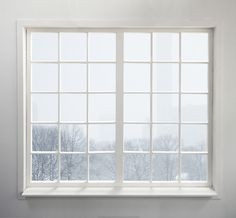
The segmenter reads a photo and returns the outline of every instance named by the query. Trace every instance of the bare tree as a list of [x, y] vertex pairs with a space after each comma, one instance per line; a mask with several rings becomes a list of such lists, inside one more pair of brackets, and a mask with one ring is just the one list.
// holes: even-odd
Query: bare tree
[[[33, 154], [32, 157], [32, 180], [53, 180], [57, 179], [58, 172], [57, 165], [57, 155], [55, 154]], [[55, 125], [34, 125], [32, 129], [32, 149], [35, 151], [55, 151], [58, 145], [58, 134], [57, 129]]]
[[[82, 180], [86, 179], [86, 173], [87, 169], [86, 168], [87, 164], [86, 163], [87, 161], [85, 155], [81, 154], [73, 154], [69, 153], [71, 154], [62, 154], [61, 157], [61, 178], [64, 180]], [[61, 147], [62, 151], [71, 152], [81, 151], [85, 151], [86, 149], [86, 137], [84, 134], [83, 130], [80, 126], [76, 125], [64, 125], [62, 129], [61, 130]]]
[[[113, 154], [94, 154], [90, 155], [88, 160], [87, 154], [78, 154], [66, 153], [67, 152], [86, 151], [87, 146], [86, 137], [82, 127], [78, 125], [64, 125], [61, 129], [61, 150], [65, 153], [60, 155], [61, 161], [61, 172], [58, 172], [58, 154], [32, 154], [32, 180], [54, 180], [58, 178], [58, 173], [60, 173], [62, 180], [83, 180], [87, 179], [87, 172], [89, 171], [91, 180], [111, 180], [115, 179], [116, 171], [116, 156]], [[163, 154], [153, 155], [153, 171], [150, 172], [150, 154], [134, 154], [125, 154], [124, 159], [124, 176], [125, 180], [149, 180], [151, 173], [154, 180], [159, 180], [168, 181], [178, 179], [178, 158], [182, 158], [181, 176], [183, 179], [194, 180], [205, 180], [207, 175], [207, 159], [202, 156], [197, 154], [193, 155], [186, 155], [180, 157], [176, 154]], [[32, 146], [34, 151], [56, 151], [58, 148], [58, 131], [56, 125], [34, 125], [32, 131]], [[164, 135], [153, 140], [153, 148], [162, 151], [176, 151], [178, 148], [178, 139], [169, 135]], [[148, 140], [137, 139], [133, 140], [125, 141], [127, 150], [138, 150], [136, 151], [148, 150], [150, 143]], [[107, 144], [100, 142], [98, 146], [95, 141], [93, 147], [99, 146], [98, 147], [102, 150], [107, 148]], [[198, 148], [199, 150], [203, 150], [205, 146], [203, 142], [200, 142]], [[189, 146], [188, 149], [193, 150], [197, 148]], [[87, 161], [89, 161], [90, 169], [87, 169]], [[114, 148], [114, 143], [109, 147]]]

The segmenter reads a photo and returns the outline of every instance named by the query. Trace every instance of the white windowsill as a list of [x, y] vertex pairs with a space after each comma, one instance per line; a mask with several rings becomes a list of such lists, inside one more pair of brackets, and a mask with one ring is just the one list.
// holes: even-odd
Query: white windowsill
[[69, 187], [46, 187], [41, 188], [37, 187], [33, 187], [31, 188], [27, 188], [22, 194], [23, 197], [212, 197], [217, 198], [217, 193], [213, 189], [205, 187], [194, 188], [184, 187], [185, 188], [171, 187], [165, 188], [149, 187], [135, 188], [131, 187], [127, 188], [127, 187], [120, 188], [98, 187], [94, 188], [94, 187], [79, 188]]

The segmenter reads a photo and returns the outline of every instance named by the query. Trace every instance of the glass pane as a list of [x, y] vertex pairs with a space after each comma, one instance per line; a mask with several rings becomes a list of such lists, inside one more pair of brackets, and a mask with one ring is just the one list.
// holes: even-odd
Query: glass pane
[[115, 180], [116, 171], [115, 156], [114, 154], [91, 154], [89, 157], [89, 180], [93, 180], [97, 181], [102, 180], [102, 181], [109, 180], [107, 181]]
[[86, 120], [86, 95], [84, 94], [61, 94], [61, 100], [60, 98], [61, 104], [61, 121], [64, 122], [85, 122]]
[[208, 65], [206, 64], [182, 64], [181, 70], [182, 68], [181, 75], [181, 88], [182, 92], [207, 92], [208, 90]]
[[114, 33], [89, 33], [88, 36], [88, 60], [91, 61], [116, 61], [116, 34]]
[[150, 120], [150, 95], [148, 94], [125, 94], [124, 97], [124, 121], [127, 122], [149, 122]]
[[89, 131], [88, 129], [89, 135], [89, 150], [92, 151], [114, 151], [115, 149], [115, 125], [111, 124], [96, 124], [94, 125], [89, 125]]
[[142, 181], [149, 180], [150, 178], [150, 155], [148, 154], [124, 154], [124, 180], [129, 181]]
[[172, 124], [154, 124], [153, 127], [153, 150], [158, 151], [177, 151], [178, 149], [179, 142], [178, 141], [178, 125]]
[[115, 94], [93, 94], [89, 95], [89, 121], [115, 121], [115, 110], [116, 112], [115, 105]]
[[153, 91], [156, 92], [178, 92], [179, 90], [179, 64], [153, 64]]
[[116, 87], [116, 65], [114, 64], [89, 64], [89, 91], [94, 92], [111, 92], [115, 91]]
[[153, 157], [153, 165], [152, 180], [155, 181], [174, 181], [178, 180], [178, 155], [176, 154], [154, 154]]
[[58, 130], [57, 125], [52, 125], [40, 124], [38, 125], [32, 125], [32, 150], [35, 151], [56, 151], [58, 148]]
[[32, 181], [53, 181], [58, 179], [58, 169], [57, 158], [57, 154], [32, 154]]
[[61, 64], [61, 69], [60, 73], [61, 79], [61, 91], [64, 92], [85, 92], [86, 90], [86, 83], [87, 69], [86, 64], [76, 64], [72, 63], [74, 64]]
[[32, 107], [32, 121], [41, 121], [50, 122], [54, 122], [58, 121], [58, 95], [56, 94], [33, 94], [31, 95]]
[[153, 121], [156, 122], [178, 122], [178, 94], [154, 94], [153, 97]]
[[58, 33], [32, 33], [32, 60], [38, 60], [53, 61], [57, 61], [58, 59]]
[[167, 61], [171, 62], [172, 61], [179, 61], [179, 34], [177, 33], [153, 33], [153, 61], [163, 61], [163, 62]]
[[150, 125], [142, 124], [128, 124], [124, 125], [124, 150], [127, 151], [148, 151], [150, 147]]
[[150, 61], [150, 38], [151, 38], [149, 33], [124, 33], [124, 61]]
[[181, 57], [182, 55], [182, 61], [189, 62], [203, 62], [208, 61], [208, 33], [182, 33], [181, 40], [182, 49], [181, 53], [182, 51]]
[[61, 180], [87, 180], [87, 156], [83, 154], [61, 154]]
[[124, 64], [124, 91], [127, 92], [146, 92], [150, 91], [150, 65], [148, 64]]
[[186, 124], [188, 125], [182, 125], [181, 136], [181, 147], [182, 151], [207, 151], [207, 144], [208, 146], [207, 139], [207, 125], [192, 125]]
[[58, 90], [58, 65], [56, 64], [32, 64], [32, 74], [31, 89], [32, 91], [45, 92], [57, 92]]
[[61, 60], [72, 61], [86, 61], [87, 53], [87, 37], [86, 33], [75, 33], [72, 32], [68, 33], [60, 33], [60, 40], [61, 46], [60, 48]]
[[86, 133], [86, 125], [68, 124], [64, 124], [66, 125], [61, 125], [61, 149], [62, 151], [73, 152], [81, 152], [86, 151], [87, 146], [86, 139], [87, 138]]
[[181, 178], [182, 180], [195, 181], [206, 181], [208, 176], [207, 161], [207, 155], [203, 154], [182, 154], [182, 159], [181, 163], [182, 169]]
[[182, 95], [182, 101], [181, 99], [182, 105], [182, 113], [181, 111], [182, 117], [182, 122], [207, 122], [208, 118], [207, 111], [208, 111], [207, 106], [207, 95], [203, 95], [193, 94], [194, 95], [188, 94], [184, 94], [186, 95]]

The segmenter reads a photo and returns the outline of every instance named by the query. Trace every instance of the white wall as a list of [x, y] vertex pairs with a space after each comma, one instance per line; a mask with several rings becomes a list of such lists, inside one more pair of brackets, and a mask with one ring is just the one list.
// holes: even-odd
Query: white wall
[[[159, 217], [163, 218], [176, 217], [206, 218], [210, 217], [219, 218], [236, 218], [236, 140], [235, 136], [236, 110], [236, 0], [0, 0], [0, 126], [0, 217], [68, 217], [87, 218], [121, 216], [147, 218]], [[16, 19], [57, 19], [61, 20], [72, 19], [101, 20], [125, 20], [130, 21], [139, 20], [141, 25], [143, 22], [150, 23], [154, 20], [170, 21], [179, 20], [212, 20], [221, 25], [220, 50], [220, 61], [221, 67], [219, 83], [216, 90], [217, 110], [219, 114], [217, 118], [219, 132], [218, 143], [222, 144], [223, 188], [221, 200], [178, 198], [102, 198], [37, 198], [26, 200], [17, 200], [17, 83], [16, 60]]]

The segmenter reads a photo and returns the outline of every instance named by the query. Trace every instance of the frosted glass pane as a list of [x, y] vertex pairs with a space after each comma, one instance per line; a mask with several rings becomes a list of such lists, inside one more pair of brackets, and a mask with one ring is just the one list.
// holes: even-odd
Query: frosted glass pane
[[156, 122], [178, 122], [178, 94], [154, 94], [153, 97], [153, 121]]
[[208, 65], [206, 64], [182, 64], [181, 71], [181, 81], [182, 89], [181, 87], [182, 92], [207, 92], [208, 90]]
[[89, 97], [89, 109], [88, 113], [89, 117], [89, 121], [115, 121], [115, 110], [116, 112], [115, 105], [116, 105], [115, 98], [115, 94], [90, 94]]
[[150, 155], [148, 154], [124, 154], [124, 180], [127, 181], [142, 181], [149, 180], [150, 178]]
[[153, 91], [156, 92], [178, 92], [179, 90], [179, 65], [177, 64], [153, 64]]
[[116, 65], [114, 64], [89, 64], [89, 91], [94, 92], [114, 92], [116, 89]]
[[61, 33], [60, 36], [60, 40], [61, 46], [60, 48], [61, 60], [72, 61], [86, 61], [87, 55], [86, 50], [87, 52], [87, 37], [86, 33], [76, 33], [70, 32], [72, 33]]
[[124, 150], [127, 151], [148, 151], [150, 148], [150, 125], [142, 124], [128, 124], [124, 125]]
[[58, 90], [58, 65], [56, 64], [32, 64], [32, 76], [31, 89], [32, 91], [45, 92], [57, 92]]
[[85, 92], [86, 90], [86, 81], [87, 69], [86, 64], [61, 64], [61, 73], [60, 71], [61, 79], [61, 91], [64, 92]]
[[91, 61], [116, 61], [116, 34], [114, 33], [89, 33], [88, 36], [88, 60]]
[[182, 180], [195, 181], [207, 181], [208, 173], [207, 155], [203, 154], [182, 154], [182, 159], [181, 164], [182, 168], [181, 177]]
[[178, 155], [176, 154], [154, 154], [153, 157], [153, 165], [152, 180], [155, 181], [174, 181], [178, 180]]
[[207, 122], [208, 118], [207, 112], [208, 114], [207, 99], [207, 95], [202, 94], [183, 94], [181, 100], [182, 104], [181, 108], [182, 110], [181, 115], [182, 113], [182, 122]]
[[56, 151], [58, 148], [58, 130], [57, 125], [50, 125], [42, 124], [38, 124], [36, 125], [32, 125], [32, 150], [35, 151]]
[[150, 61], [150, 43], [151, 45], [150, 38], [151, 38], [149, 33], [124, 33], [124, 61]]
[[150, 95], [148, 94], [125, 94], [124, 97], [124, 121], [127, 122], [149, 122], [150, 120]]
[[124, 64], [124, 91], [127, 92], [146, 92], [150, 91], [150, 65], [148, 64]]
[[111, 124], [96, 124], [92, 125], [93, 124], [89, 125], [88, 133], [89, 137], [89, 150], [92, 151], [114, 151], [115, 149], [115, 125]]
[[31, 44], [32, 42], [32, 60], [38, 60], [53, 61], [57, 61], [58, 59], [58, 33], [32, 33]]
[[207, 62], [209, 58], [208, 57], [208, 33], [182, 33], [181, 40], [182, 49], [181, 53], [182, 61], [189, 62], [202, 62], [206, 61]]
[[54, 181], [58, 179], [58, 173], [57, 154], [32, 154], [32, 181]]
[[82, 180], [82, 181], [87, 179], [87, 156], [83, 154], [61, 154], [61, 180]]
[[207, 125], [192, 125], [186, 124], [188, 125], [182, 125], [181, 138], [181, 149], [184, 151], [207, 151], [207, 144], [208, 146], [207, 139]]
[[64, 122], [85, 122], [86, 120], [86, 95], [84, 94], [61, 94], [61, 121]]
[[179, 61], [179, 34], [177, 33], [153, 33], [153, 61], [161, 61], [165, 62], [166, 61]]
[[153, 127], [153, 150], [160, 151], [174, 151], [178, 150], [178, 144], [179, 146], [178, 137], [178, 125], [172, 124], [154, 124]]
[[32, 94], [31, 96], [31, 100], [32, 112], [31, 110], [32, 117], [32, 121], [41, 121], [50, 122], [54, 122], [58, 121], [58, 95], [56, 94]]
[[86, 151], [87, 146], [86, 131], [86, 125], [70, 124], [63, 124], [65, 125], [61, 125], [61, 151], [74, 152], [82, 152]]
[[115, 155], [113, 154], [91, 154], [89, 157], [89, 180], [95, 180], [100, 181], [98, 180], [106, 181], [106, 180], [110, 181], [115, 180], [116, 172], [116, 162]]

